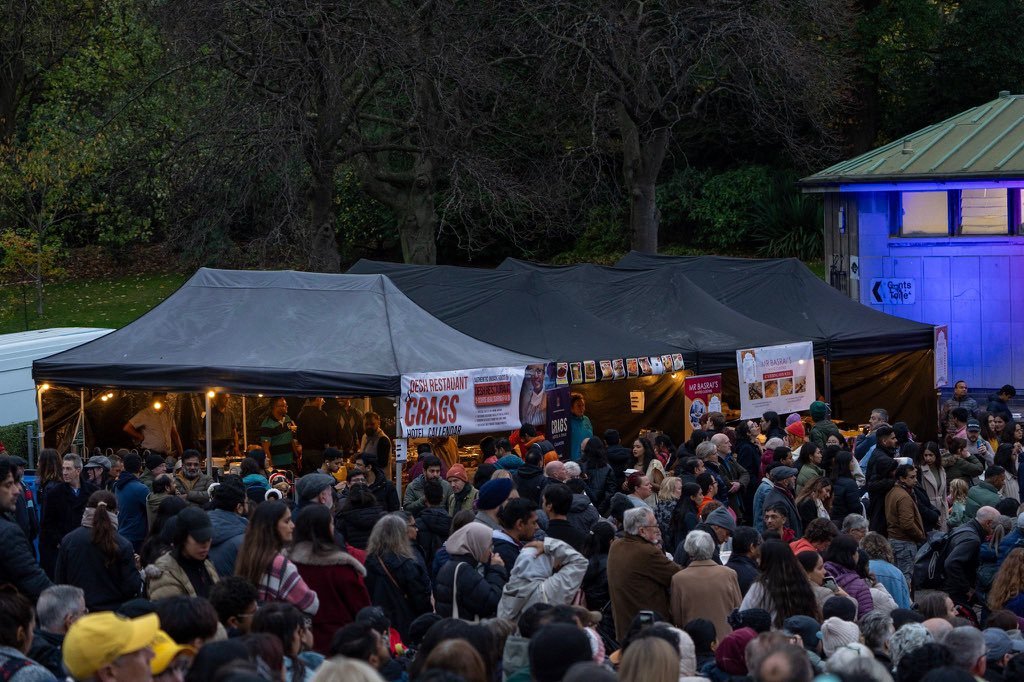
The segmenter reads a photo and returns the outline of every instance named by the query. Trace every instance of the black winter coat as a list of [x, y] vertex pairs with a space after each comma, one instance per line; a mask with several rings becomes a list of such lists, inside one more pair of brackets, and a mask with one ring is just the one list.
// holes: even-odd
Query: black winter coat
[[550, 481], [543, 473], [542, 469], [534, 465], [524, 464], [513, 474], [520, 497], [526, 498], [532, 500], [535, 504], [540, 504], [540, 499], [543, 489]]
[[593, 468], [585, 464], [581, 469], [586, 485], [587, 492], [595, 507], [602, 513], [606, 513], [611, 498], [618, 490], [618, 486], [614, 472], [609, 465]]
[[47, 575], [53, 577], [59, 544], [66, 535], [80, 526], [85, 507], [89, 496], [99, 488], [82, 480], [77, 496], [68, 483], [62, 483], [47, 488], [40, 526], [40, 563]]
[[624, 472], [629, 466], [632, 456], [631, 450], [624, 446], [620, 445], [608, 446], [606, 453], [608, 461], [614, 473], [616, 484], [616, 490], [620, 489], [625, 479]]
[[885, 497], [895, 484], [895, 480], [891, 475], [897, 466], [891, 452], [886, 451], [880, 446], [876, 446], [869, 461], [867, 470], [865, 474], [867, 482], [864, 489], [869, 493], [868, 513], [869, 529], [886, 537], [888, 525], [884, 507]]
[[952, 597], [955, 602], [966, 602], [968, 593], [975, 588], [978, 582], [979, 551], [985, 534], [984, 530], [976, 520], [972, 520], [950, 532], [944, 564], [945, 579], [944, 591]]
[[607, 573], [607, 564], [608, 558], [607, 554], [599, 554], [590, 558], [587, 570], [584, 576], [581, 586], [584, 592], [588, 609], [598, 611], [602, 610], [610, 601], [610, 596]]
[[378, 520], [386, 514], [381, 506], [376, 505], [371, 507], [359, 508], [344, 510], [336, 514], [335, 519], [337, 531], [341, 533], [347, 543], [356, 548], [365, 550], [373, 527]]
[[483, 577], [477, 571], [478, 562], [469, 555], [454, 555], [439, 571], [434, 591], [436, 612], [444, 618], [453, 617], [453, 588], [456, 571], [459, 565], [458, 576], [457, 595], [460, 619], [468, 620], [495, 617], [503, 588], [508, 579], [506, 570], [503, 566], [486, 565]]
[[62, 655], [62, 647], [65, 635], [52, 633], [43, 630], [36, 627], [32, 645], [27, 656], [47, 669], [59, 680], [67, 679], [68, 675], [63, 666]]
[[853, 513], [863, 514], [863, 507], [860, 500], [861, 492], [855, 480], [849, 476], [843, 475], [833, 481], [833, 496], [831, 514], [833, 520], [840, 525], [846, 516]]
[[36, 561], [35, 556], [21, 528], [16, 523], [0, 516], [0, 548], [4, 548], [0, 553], [0, 583], [10, 583], [33, 603], [37, 601], [42, 591], [53, 584]]
[[424, 508], [415, 522], [418, 529], [417, 542], [424, 556], [428, 561], [432, 559], [449, 536], [451, 525], [451, 516], [442, 508], [436, 507]]
[[381, 607], [390, 620], [391, 624], [405, 640], [409, 637], [409, 625], [416, 617], [431, 612], [430, 593], [430, 582], [426, 567], [415, 559], [402, 557], [392, 554], [387, 554], [382, 558], [376, 555], [368, 555], [365, 562], [366, 574], [365, 581], [373, 605]]
[[509, 539], [496, 535], [493, 539], [493, 551], [500, 556], [507, 570], [511, 570], [515, 563], [521, 551], [521, 545], [509, 540]]
[[77, 586], [84, 591], [86, 604], [90, 612], [114, 611], [127, 601], [136, 598], [142, 593], [143, 581], [135, 566], [133, 545], [126, 539], [117, 534], [118, 558], [111, 566], [106, 565], [105, 556], [98, 547], [91, 542], [91, 528], [80, 527], [67, 535], [61, 543], [56, 566], [55, 578], [57, 583]]
[[377, 466], [371, 467], [375, 477], [374, 483], [369, 486], [369, 491], [374, 494], [382, 508], [389, 513], [399, 510], [400, 506], [397, 491], [394, 484], [388, 480], [386, 475], [381, 468]]

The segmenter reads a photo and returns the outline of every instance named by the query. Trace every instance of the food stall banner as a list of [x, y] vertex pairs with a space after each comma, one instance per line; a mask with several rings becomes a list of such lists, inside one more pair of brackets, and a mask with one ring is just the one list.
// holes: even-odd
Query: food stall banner
[[[401, 381], [401, 393], [398, 411], [402, 436], [408, 438], [431, 438], [476, 433], [508, 432], [519, 428], [533, 410], [540, 409], [541, 424], [546, 417], [546, 408], [533, 404], [524, 390], [524, 385], [531, 386], [534, 380], [527, 368], [521, 367], [498, 367], [403, 375]], [[537, 365], [540, 369], [539, 384], [543, 387], [544, 365]], [[520, 405], [523, 396], [528, 398], [525, 406]], [[529, 411], [521, 417], [523, 406]]]
[[782, 414], [808, 409], [811, 402], [815, 400], [814, 366], [813, 361], [813, 342], [799, 343], [738, 350], [736, 354], [739, 383], [741, 418], [758, 418], [766, 411], [773, 411]]
[[692, 435], [693, 431], [701, 429], [699, 422], [701, 416], [709, 412], [720, 412], [722, 403], [722, 374], [706, 374], [708, 375], [689, 376], [684, 379], [684, 406], [688, 416], [685, 422], [685, 435], [687, 442]]
[[935, 388], [939, 388], [948, 385], [949, 371], [948, 356], [948, 325], [935, 326], [934, 337], [934, 366]]

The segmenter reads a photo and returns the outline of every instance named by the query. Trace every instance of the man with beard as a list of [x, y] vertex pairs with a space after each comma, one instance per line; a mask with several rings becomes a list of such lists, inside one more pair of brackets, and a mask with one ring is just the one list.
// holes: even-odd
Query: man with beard
[[[794, 539], [799, 539], [803, 534], [802, 523], [795, 504], [794, 491], [796, 479], [798, 473], [796, 469], [788, 466], [777, 466], [769, 474], [774, 486], [767, 494], [764, 501], [764, 509], [766, 513], [774, 505], [781, 505], [786, 511], [785, 515], [788, 527], [794, 532]], [[775, 530], [765, 523], [766, 530]]]
[[204, 507], [210, 502], [210, 496], [208, 490], [212, 480], [202, 469], [202, 463], [200, 453], [192, 448], [185, 451], [181, 461], [181, 467], [174, 477], [175, 489], [178, 495], [184, 497], [191, 503]]
[[876, 440], [876, 446], [872, 454], [865, 474], [867, 482], [865, 488], [869, 494], [868, 515], [870, 530], [887, 536], [887, 523], [885, 511], [885, 498], [895, 484], [894, 473], [896, 469], [895, 453], [897, 441], [894, 430], [891, 426], [882, 425], [874, 433]]
[[441, 463], [439, 459], [430, 453], [422, 456], [423, 468], [423, 473], [410, 482], [405, 492], [403, 506], [406, 511], [417, 517], [427, 506], [424, 491], [426, 483], [436, 481], [441, 486], [443, 493], [443, 499], [441, 503], [435, 506], [447, 507], [452, 494], [452, 489], [448, 482], [441, 478]]
[[374, 412], [367, 412], [364, 416], [364, 433], [360, 445], [359, 452], [364, 455], [375, 455], [376, 464], [384, 471], [389, 470], [391, 451], [391, 441], [380, 428], [381, 420], [380, 416]]

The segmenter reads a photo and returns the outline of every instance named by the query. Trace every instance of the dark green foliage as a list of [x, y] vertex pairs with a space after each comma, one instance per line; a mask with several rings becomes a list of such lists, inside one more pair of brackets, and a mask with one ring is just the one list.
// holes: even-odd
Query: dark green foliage
[[13, 456], [19, 456], [27, 460], [27, 444], [26, 427], [34, 422], [22, 422], [4, 426], [0, 426], [0, 440], [4, 445], [6, 449], [6, 454]]
[[772, 258], [794, 257], [806, 260], [816, 260], [822, 258], [824, 242], [823, 237], [823, 205], [818, 194], [802, 194], [795, 186], [796, 177], [791, 173], [779, 173], [773, 180], [766, 193], [754, 202], [753, 221], [756, 227], [753, 236], [753, 242], [758, 245], [757, 255]]

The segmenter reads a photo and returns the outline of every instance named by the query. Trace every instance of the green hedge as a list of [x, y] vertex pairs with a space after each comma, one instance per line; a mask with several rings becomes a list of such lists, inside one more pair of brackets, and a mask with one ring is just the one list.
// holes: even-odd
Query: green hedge
[[28, 459], [27, 452], [26, 427], [34, 422], [29, 421], [4, 426], [0, 426], [0, 440], [5, 446], [8, 454], [22, 457]]

